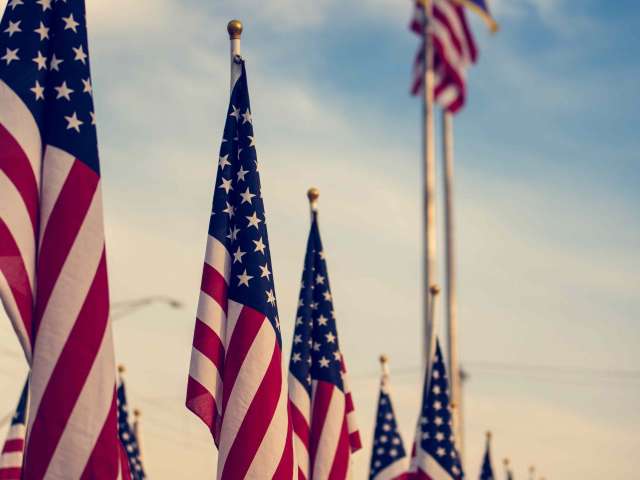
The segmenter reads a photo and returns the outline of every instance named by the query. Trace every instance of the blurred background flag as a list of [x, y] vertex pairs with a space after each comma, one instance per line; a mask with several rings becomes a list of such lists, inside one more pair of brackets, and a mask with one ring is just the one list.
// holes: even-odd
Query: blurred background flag
[[425, 376], [425, 382], [421, 412], [417, 428], [414, 450], [411, 461], [412, 480], [461, 480], [464, 476], [458, 452], [456, 450], [454, 433], [452, 427], [452, 415], [449, 394], [449, 385], [444, 361], [442, 355], [439, 342], [436, 338], [436, 347], [431, 369], [431, 378]]
[[491, 433], [487, 431], [486, 436], [486, 440], [485, 451], [481, 468], [480, 480], [495, 480], [492, 464], [491, 455]]
[[146, 478], [141, 458], [139, 445], [137, 436], [134, 431], [129, 420], [129, 410], [125, 386], [123, 376], [124, 369], [121, 365], [119, 368], [120, 376], [117, 392], [118, 412], [118, 429], [120, 440], [127, 458], [128, 470], [131, 480], [142, 480]]
[[114, 479], [119, 475], [120, 461], [117, 431], [115, 362], [109, 316], [109, 299], [102, 206], [101, 181], [89, 60], [84, 1], [63, 2], [10, 0], [0, 24], [0, 139], [0, 295], [31, 367], [30, 396], [24, 478], [89, 478]]
[[220, 153], [199, 300], [188, 383], [186, 406], [208, 426], [218, 448], [218, 479], [267, 478], [294, 478], [292, 427], [288, 413], [286, 383], [283, 379], [281, 338], [263, 199], [261, 191], [245, 65], [239, 56], [232, 61], [232, 90]]
[[22, 470], [25, 442], [26, 422], [28, 403], [28, 379], [24, 386], [14, 415], [12, 418], [7, 438], [0, 453], [0, 480], [20, 480], [22, 477]]
[[492, 32], [496, 32], [499, 28], [498, 24], [492, 15], [487, 0], [456, 0], [461, 4], [467, 7], [478, 14], [485, 22], [489, 28]]
[[513, 472], [510, 466], [510, 461], [506, 457], [503, 461], [503, 462], [505, 469], [505, 476], [506, 480], [513, 480]]
[[382, 355], [380, 359], [382, 370], [382, 375], [379, 394], [370, 467], [369, 480], [408, 480], [407, 470], [409, 462], [397, 424], [389, 390], [389, 374], [386, 356]]
[[[466, 19], [464, 8], [454, 0], [434, 0], [427, 3], [427, 8], [432, 7], [432, 19], [431, 36], [433, 48], [433, 65], [435, 77], [434, 98], [442, 107], [452, 113], [456, 113], [464, 106], [466, 94], [466, 71], [477, 59], [477, 48], [471, 31]], [[411, 30], [421, 37], [421, 42], [414, 61], [413, 78], [411, 89], [412, 94], [417, 95], [422, 91], [425, 74], [424, 34], [427, 23], [427, 18], [424, 1], [416, 0], [413, 18], [410, 25]]]
[[334, 310], [326, 263], [318, 225], [316, 204], [319, 194], [316, 189], [310, 189], [308, 195], [311, 203], [312, 217], [303, 270], [289, 371], [289, 395], [294, 426], [296, 452], [299, 465], [300, 479], [347, 478], [351, 454], [361, 448], [360, 437], [355, 421], [354, 403], [347, 381], [345, 361], [340, 351]]

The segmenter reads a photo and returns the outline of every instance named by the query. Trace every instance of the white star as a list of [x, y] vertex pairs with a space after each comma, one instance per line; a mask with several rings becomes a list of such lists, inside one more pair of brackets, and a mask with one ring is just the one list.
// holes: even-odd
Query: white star
[[337, 351], [335, 351], [334, 353], [333, 351], [334, 359], [334, 360], [339, 361], [341, 360], [341, 353]]
[[241, 204], [243, 204], [246, 202], [250, 204], [252, 204], [252, 198], [256, 197], [256, 195], [251, 193], [249, 188], [248, 186], [245, 192], [240, 194], [242, 198], [242, 200]]
[[240, 246], [238, 246], [237, 250], [234, 254], [233, 252], [234, 259], [233, 263], [235, 264], [237, 262], [242, 263], [242, 258], [246, 253], [247, 252], [242, 252]]
[[251, 226], [253, 226], [257, 229], [259, 228], [258, 224], [262, 221], [257, 217], [257, 213], [255, 211], [252, 216], [250, 216], [244, 217], [248, 220], [248, 224], [247, 229]]
[[271, 272], [269, 271], [268, 264], [263, 265], [265, 266], [260, 266], [258, 267], [262, 270], [261, 277], [262, 278], [267, 277], [265, 278], [270, 279]]
[[40, 40], [42, 41], [45, 39], [49, 39], [49, 28], [44, 25], [41, 21], [40, 24], [39, 28], [35, 29], [34, 32], [38, 33], [40, 36]]
[[38, 56], [31, 60], [37, 64], [38, 71], [45, 69], [46, 69], [46, 57], [43, 56], [39, 50], [38, 52]]
[[320, 251], [319, 254], [320, 258], [323, 260], [325, 260], [326, 259], [324, 251]]
[[296, 352], [292, 356], [292, 362], [294, 363], [298, 363], [296, 362], [301, 361], [301, 354]]
[[388, 439], [389, 438], [385, 435], [381, 435], [380, 438], [380, 442], [382, 443], [386, 443]]
[[441, 432], [437, 432], [435, 437], [438, 442], [439, 440], [439, 442], [444, 440], [444, 434]]
[[36, 3], [41, 5], [42, 6], [42, 10], [43, 12], [47, 10], [47, 9], [51, 9], [51, 1], [53, 0], [37, 0]]
[[436, 411], [441, 409], [442, 407], [442, 405], [440, 401], [436, 401], [433, 403], [433, 407]]
[[318, 318], [317, 320], [319, 325], [321, 326], [325, 326], [327, 324], [328, 320], [325, 316], [321, 314]]
[[85, 122], [83, 122], [77, 118], [77, 115], [75, 111], [72, 116], [67, 116], [63, 117], [68, 121], [67, 130], [72, 129], [76, 130], [79, 134], [80, 130], [80, 126]]
[[21, 20], [19, 20], [15, 23], [9, 20], [9, 24], [8, 28], [4, 30], [4, 32], [9, 34], [10, 38], [15, 33], [23, 32], [20, 28], [20, 26]]
[[44, 99], [44, 88], [40, 85], [38, 81], [36, 80], [34, 87], [30, 89], [35, 95], [35, 99], [37, 100]]
[[390, 431], [391, 429], [390, 425], [385, 423], [384, 425], [383, 423], [383, 430], [386, 431]]
[[330, 331], [329, 333], [325, 335], [326, 338], [328, 343], [334, 343], [336, 338]]
[[74, 33], [77, 33], [77, 28], [80, 24], [73, 19], [73, 14], [70, 14], [69, 17], [62, 17], [62, 19], [65, 23], [65, 30], [71, 29]]
[[321, 346], [321, 344], [316, 342], [313, 342], [312, 345], [313, 350], [315, 351], [319, 351]]
[[242, 166], [241, 166], [240, 170], [237, 173], [237, 180], [240, 181], [240, 180], [245, 181], [245, 175], [250, 172], [248, 170], [244, 170]]
[[390, 452], [390, 456], [394, 457], [397, 456], [398, 452], [396, 449], [391, 449]]
[[[307, 383], [310, 384], [312, 383], [312, 380], [310, 375], [307, 375]], [[310, 358], [309, 359], [310, 361]]]
[[235, 213], [235, 208], [227, 202], [224, 203], [226, 203], [226, 207], [223, 211], [223, 213], [227, 213], [229, 216], [229, 218], [232, 218]]
[[275, 306], [275, 296], [273, 291], [272, 289], [266, 292], [265, 292], [267, 296], [267, 302], [271, 304], [273, 306]]
[[324, 284], [325, 278], [325, 277], [321, 275], [317, 275], [315, 280], [316, 284]]
[[54, 53], [50, 61], [50, 70], [60, 71], [59, 69], [59, 65], [65, 60], [59, 59], [58, 59]]
[[234, 117], [237, 120], [239, 120], [240, 112], [240, 110], [236, 108], [236, 107], [232, 105], [233, 112], [228, 116]]
[[83, 84], [83, 93], [87, 93], [92, 94], [92, 90], [91, 79], [89, 78], [85, 79], [81, 79], [81, 80]]
[[248, 123], [252, 124], [252, 118], [251, 113], [249, 109], [248, 108], [244, 114], [242, 114], [243, 120], [243, 124]]
[[328, 289], [323, 294], [325, 301], [329, 301], [328, 302], [332, 300], [332, 296]]
[[244, 285], [248, 287], [249, 285], [249, 280], [250, 280], [255, 277], [247, 275], [247, 270], [245, 269], [242, 275], [237, 275], [237, 276], [239, 280], [238, 286]]
[[434, 421], [435, 425], [439, 426], [443, 424], [443, 421], [441, 417], [435, 417]]
[[297, 344], [302, 342], [302, 339], [300, 334], [294, 336], [294, 344]]
[[91, 119], [91, 123], [92, 125], [96, 125], [96, 116], [94, 112], [90, 112]]
[[237, 234], [239, 233], [239, 229], [235, 226], [234, 226], [226, 237], [227, 238], [232, 239], [230, 240], [235, 241], [237, 238]]
[[68, 88], [65, 81], [58, 87], [54, 87], [54, 88], [58, 93], [56, 99], [64, 98], [69, 101], [70, 101], [70, 94], [74, 92], [74, 90]]
[[320, 367], [323, 368], [328, 368], [329, 366], [329, 360], [325, 357], [323, 356], [319, 361]]
[[439, 386], [438, 385], [434, 385], [433, 389], [432, 387], [432, 392], [436, 395], [437, 395], [441, 393], [441, 390]]
[[252, 136], [247, 136], [248, 139], [250, 139], [250, 142], [248, 147], [255, 147], [255, 138]]
[[17, 47], [14, 51], [8, 48], [6, 48], [6, 52], [4, 56], [0, 59], [5, 60], [7, 65], [9, 65], [12, 61], [16, 60], [16, 61], [20, 60], [17, 54], [19, 50]]
[[87, 54], [84, 52], [83, 47], [81, 44], [78, 48], [72, 47], [73, 52], [74, 50], [75, 56], [74, 60], [79, 61], [86, 65]]
[[295, 323], [296, 326], [302, 325], [303, 324], [302, 317], [297, 317]]
[[233, 189], [232, 184], [232, 180], [230, 179], [225, 179], [223, 176], [222, 180], [222, 184], [218, 187], [226, 191], [225, 192], [227, 195], [231, 189], [232, 190]]
[[262, 237], [260, 237], [258, 241], [254, 240], [253, 239], [253, 243], [255, 243], [255, 248], [254, 252], [260, 252], [264, 255], [265, 252], [264, 251], [266, 247], [262, 240]]
[[9, 4], [7, 5], [10, 7], [14, 10], [16, 6], [18, 6], [23, 4], [25, 3], [21, 0], [11, 0]]
[[437, 455], [441, 457], [445, 456], [445, 449], [441, 447], [439, 447], [436, 452]]
[[317, 310], [318, 308], [318, 303], [314, 302], [313, 302], [310, 304], [310, 308], [313, 310]]
[[227, 153], [227, 155], [219, 157], [219, 165], [221, 169], [224, 169], [226, 165], [231, 165], [231, 164], [228, 160], [229, 155]]

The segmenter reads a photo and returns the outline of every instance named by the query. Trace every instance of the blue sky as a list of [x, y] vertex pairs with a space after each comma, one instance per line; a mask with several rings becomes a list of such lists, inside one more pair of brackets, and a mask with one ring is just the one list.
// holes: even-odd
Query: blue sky
[[[213, 478], [215, 451], [203, 426], [182, 407], [217, 153], [228, 96], [228, 42], [225, 23], [234, 16], [244, 20], [243, 53], [246, 58], [285, 348], [288, 353], [308, 225], [306, 189], [314, 184], [321, 189], [320, 222], [329, 265], [342, 348], [349, 366], [366, 449], [355, 458], [356, 478], [365, 478], [377, 387], [377, 356], [384, 351], [390, 356], [396, 407], [406, 444], [410, 442], [420, 397], [420, 125], [420, 103], [408, 95], [410, 69], [417, 41], [406, 29], [412, 2], [387, 0], [298, 2], [291, 0], [237, 1], [170, 0], [88, 0], [93, 78], [103, 170], [108, 251], [113, 300], [161, 293], [174, 295], [186, 304], [180, 313], [157, 306], [114, 324], [117, 357], [128, 365], [129, 400], [144, 409], [146, 462], [153, 479], [174, 478], [188, 467], [191, 478]], [[481, 50], [479, 65], [470, 72], [468, 105], [456, 118], [456, 223], [458, 239], [460, 355], [471, 376], [465, 398], [467, 471], [474, 479], [480, 464], [484, 430], [494, 430], [496, 468], [503, 456], [510, 456], [520, 479], [531, 462], [549, 479], [631, 479], [639, 469], [640, 382], [601, 375], [489, 368], [486, 363], [634, 370], [640, 362], [640, 299], [639, 137], [636, 132], [640, 102], [637, 92], [640, 66], [636, 53], [640, 8], [632, 1], [617, 2], [615, 9], [596, 1], [580, 2], [579, 10], [567, 0], [503, 0], [493, 3], [503, 30], [493, 37], [477, 19], [472, 21]], [[7, 321], [0, 322], [0, 415], [14, 407], [25, 369]]]

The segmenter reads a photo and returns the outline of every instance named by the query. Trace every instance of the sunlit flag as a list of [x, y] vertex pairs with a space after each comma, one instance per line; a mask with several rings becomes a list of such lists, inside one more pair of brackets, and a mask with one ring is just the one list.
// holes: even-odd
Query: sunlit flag
[[120, 440], [127, 458], [128, 470], [132, 480], [144, 480], [146, 477], [141, 458], [138, 440], [129, 421], [129, 410], [126, 393], [125, 384], [121, 377], [117, 390], [118, 406], [118, 429]]
[[0, 453], [0, 480], [20, 480], [22, 477], [22, 469], [25, 443], [26, 423], [28, 404], [28, 379], [24, 386], [14, 415], [12, 418], [7, 437]]

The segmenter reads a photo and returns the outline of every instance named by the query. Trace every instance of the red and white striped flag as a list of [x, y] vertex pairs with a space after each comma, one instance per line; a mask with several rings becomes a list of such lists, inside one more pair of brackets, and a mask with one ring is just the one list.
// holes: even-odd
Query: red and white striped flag
[[11, 422], [6, 440], [0, 452], [0, 480], [20, 480], [22, 477], [22, 471], [26, 431], [26, 423], [28, 403], [28, 379], [23, 388], [17, 408]]
[[2, 19], [0, 43], [0, 297], [17, 333], [31, 368], [27, 440], [23, 478], [28, 480], [88, 478], [115, 479], [120, 476], [119, 446], [116, 417], [114, 349], [109, 319], [109, 304], [100, 174], [89, 64], [84, 1], [63, 2], [10, 0]]
[[237, 56], [232, 67], [233, 85], [221, 149], [194, 335], [186, 404], [209, 427], [218, 448], [218, 479], [228, 480], [253, 479], [292, 479], [296, 471], [286, 385], [282, 368], [282, 346], [263, 200], [260, 183], [244, 61]]
[[424, 80], [425, 69], [424, 46], [424, 33], [427, 21], [424, 3], [432, 8], [432, 21], [431, 34], [434, 56], [434, 71], [435, 77], [434, 98], [441, 106], [452, 113], [456, 113], [464, 106], [466, 94], [466, 71], [477, 59], [477, 48], [470, 29], [466, 19], [464, 8], [454, 0], [433, 0], [429, 1], [417, 0], [415, 5], [414, 16], [410, 25], [411, 30], [421, 37], [422, 42], [415, 57], [411, 90], [414, 96], [421, 92]]

